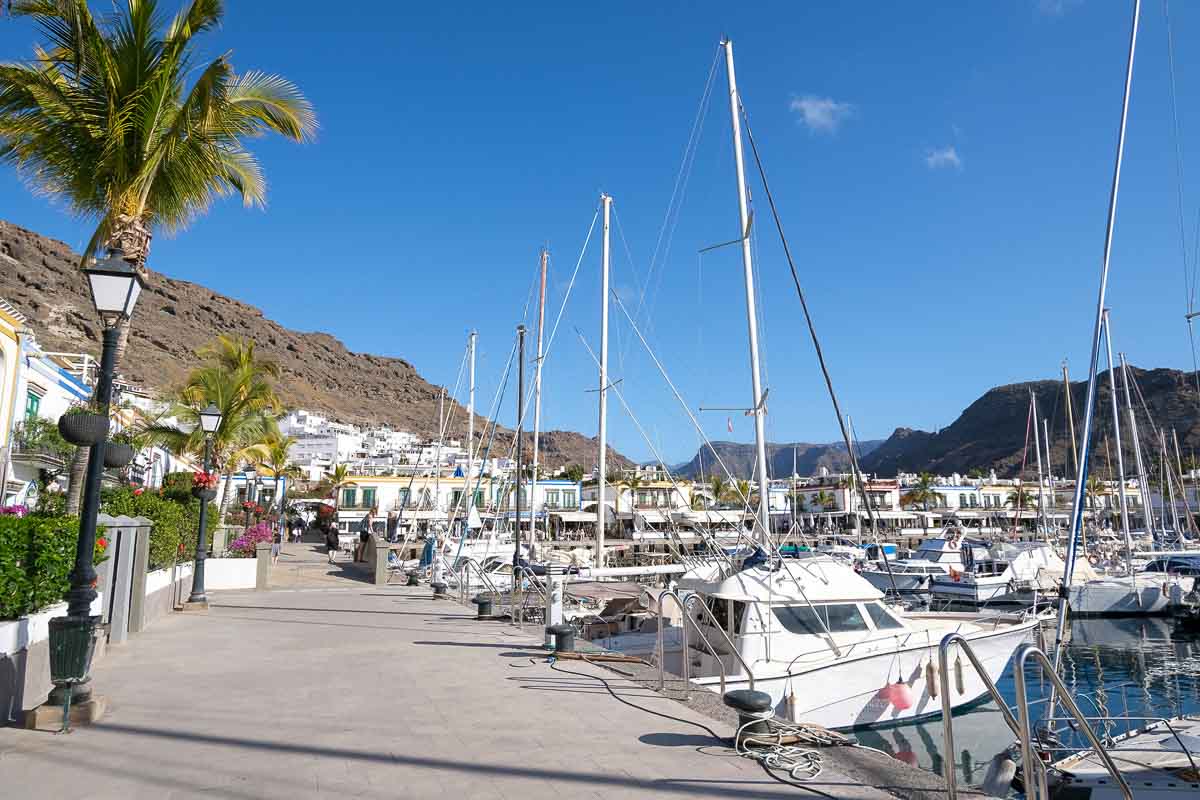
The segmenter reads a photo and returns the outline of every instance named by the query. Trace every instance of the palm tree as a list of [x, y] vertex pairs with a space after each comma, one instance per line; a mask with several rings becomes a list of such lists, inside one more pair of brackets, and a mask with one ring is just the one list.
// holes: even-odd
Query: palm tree
[[[621, 479], [618, 485], [621, 486], [630, 493], [631, 499], [631, 508], [636, 508], [637, 504], [637, 498], [636, 491], [643, 485], [641, 480], [636, 473], [630, 473], [629, 475]], [[625, 493], [622, 490], [621, 494]]]
[[936, 502], [938, 495], [934, 488], [935, 484], [935, 479], [933, 475], [927, 472], [922, 472], [913, 486], [901, 499], [902, 505], [922, 505], [925, 511], [929, 511], [931, 503]]
[[264, 442], [266, 452], [258, 454], [254, 461], [256, 467], [269, 474], [274, 480], [274, 490], [275, 497], [279, 504], [279, 510], [282, 517], [285, 510], [284, 499], [279, 492], [279, 482], [281, 478], [295, 478], [300, 476], [301, 470], [295, 465], [290, 463], [289, 450], [297, 441], [291, 436], [282, 436], [277, 434], [270, 437]]
[[[253, 359], [236, 366], [222, 359], [220, 355], [206, 347], [199, 352], [206, 354], [207, 363], [192, 371], [168, 413], [180, 422], [180, 426], [157, 424], [146, 425], [145, 433], [148, 438], [168, 446], [177, 453], [198, 455], [204, 451], [204, 433], [199, 423], [199, 413], [211, 403], [221, 410], [221, 422], [212, 436], [213, 467], [227, 476], [243, 464], [257, 462], [268, 455], [267, 442], [279, 437], [276, 418], [281, 409], [270, 375], [278, 373], [271, 362]], [[228, 487], [232, 481], [224, 481], [217, 507], [223, 515], [231, 499]], [[253, 346], [239, 345], [240, 351], [253, 353]]]
[[832, 494], [822, 489], [812, 499], [812, 503], [820, 507], [822, 511], [828, 511], [836, 506], [836, 500]]
[[750, 496], [751, 490], [749, 481], [745, 479], [739, 479], [736, 483], [736, 494], [739, 501], [746, 504], [750, 504]]
[[1023, 487], [1019, 487], [1010, 492], [1006, 500], [1006, 505], [1018, 510], [1033, 508], [1036, 504], [1035, 500], [1031, 492]]
[[1101, 479], [1095, 476], [1090, 476], [1085, 483], [1085, 494], [1092, 502], [1093, 509], [1099, 510], [1101, 497], [1107, 492], [1107, 488]]
[[[97, 224], [80, 258], [83, 266], [101, 249], [120, 249], [139, 270], [145, 267], [154, 230], [180, 231], [223, 196], [239, 195], [247, 206], [263, 206], [267, 189], [262, 169], [243, 141], [272, 131], [297, 142], [311, 139], [317, 126], [314, 110], [296, 86], [279, 76], [259, 72], [235, 73], [226, 53], [201, 67], [192, 38], [218, 26], [224, 11], [222, 0], [194, 0], [165, 27], [158, 0], [127, 0], [122, 11], [97, 22], [85, 0], [17, 0], [9, 3], [11, 14], [31, 17], [44, 38], [29, 62], [0, 64], [0, 162], [15, 166], [34, 192], [47, 195]], [[67, 511], [77, 513], [89, 448], [80, 447], [72, 460]], [[128, 340], [128, 323], [122, 323], [115, 361], [119, 365]]]
[[798, 513], [801, 513], [807, 510], [806, 507], [805, 495], [793, 488], [789, 493], [789, 499], [793, 510]]
[[354, 485], [353, 481], [349, 480], [349, 465], [342, 463], [334, 465], [328, 476], [333, 494], [335, 514], [340, 507], [340, 493], [341, 489], [347, 486]]
[[727, 480], [718, 475], [713, 475], [709, 481], [709, 488], [712, 493], [714, 505], [721, 503], [727, 498], [730, 492], [730, 485]]

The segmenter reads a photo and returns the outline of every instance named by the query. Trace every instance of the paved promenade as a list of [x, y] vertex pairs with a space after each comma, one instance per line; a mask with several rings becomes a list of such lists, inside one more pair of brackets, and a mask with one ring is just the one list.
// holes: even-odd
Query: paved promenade
[[[500, 622], [479, 622], [454, 602], [432, 600], [428, 588], [374, 587], [345, 576], [336, 582], [321, 564], [294, 564], [292, 585], [313, 582], [317, 587], [219, 594], [208, 615], [171, 615], [126, 645], [112, 648], [95, 671], [95, 685], [111, 702], [103, 723], [64, 736], [0, 728], [0, 783], [11, 798], [313, 798], [638, 798], [876, 798], [912, 795], [903, 782], [912, 772], [895, 762], [883, 770], [902, 777], [888, 793], [831, 769], [802, 790], [782, 784], [748, 760], [736, 757], [720, 739], [733, 733], [728, 727], [608, 670], [575, 661], [548, 664], [537, 637]], [[316, 562], [308, 544], [287, 546], [297, 562]]]

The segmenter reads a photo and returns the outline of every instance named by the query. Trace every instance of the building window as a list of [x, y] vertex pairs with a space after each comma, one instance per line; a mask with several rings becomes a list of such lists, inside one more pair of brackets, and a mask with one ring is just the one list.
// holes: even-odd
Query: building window
[[648, 492], [640, 491], [637, 494], [637, 504], [639, 507], [648, 505], [649, 497]]
[[400, 489], [398, 496], [398, 503], [401, 508], [409, 506], [410, 502], [410, 490], [407, 486]]
[[573, 508], [577, 506], [576, 495], [575, 490], [564, 490], [562, 493], [562, 508]]
[[371, 508], [375, 506], [376, 498], [376, 489], [373, 487], [362, 489], [362, 504], [364, 507]]
[[555, 490], [546, 492], [546, 506], [549, 508], [559, 508], [559, 499], [560, 495], [559, 491]]
[[31, 389], [27, 395], [25, 414], [26, 418], [37, 418], [40, 406], [41, 396], [37, 394]]
[[357, 495], [357, 489], [351, 488], [345, 488], [342, 493], [342, 505], [348, 507], [352, 507], [356, 505]]

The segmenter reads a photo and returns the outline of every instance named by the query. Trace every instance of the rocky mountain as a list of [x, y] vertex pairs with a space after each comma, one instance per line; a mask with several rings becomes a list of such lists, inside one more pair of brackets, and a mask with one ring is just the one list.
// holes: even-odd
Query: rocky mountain
[[[130, 383], [163, 393], [182, 382], [195, 362], [195, 351], [221, 333], [253, 338], [262, 354], [278, 362], [283, 372], [278, 391], [287, 406], [317, 411], [340, 421], [363, 424], [384, 423], [427, 435], [435, 431], [440, 388], [424, 380], [410, 362], [401, 359], [351, 352], [336, 338], [326, 333], [293, 331], [265, 317], [259, 309], [195, 284], [150, 271], [147, 288], [142, 294], [120, 372]], [[0, 220], [0, 296], [26, 315], [39, 342], [47, 350], [99, 354], [100, 333], [84, 276], [78, 269], [79, 257], [65, 244]], [[542, 461], [550, 467], [578, 463], [589, 467], [596, 459], [597, 441], [570, 431], [549, 431], [541, 439]], [[511, 431], [499, 429], [495, 448], [511, 444]], [[632, 462], [610, 449], [609, 459], [617, 466], [628, 466]], [[465, 421], [465, 410], [456, 406], [457, 419]], [[485, 421], [477, 417], [477, 431]]]
[[[833, 473], [849, 471], [850, 463], [844, 443], [817, 444], [799, 443], [767, 443], [768, 472], [772, 476], [792, 475], [794, 452], [796, 473], [803, 476], [816, 474], [823, 466]], [[691, 478], [720, 474], [715, 456], [719, 455], [721, 460], [732, 474], [738, 478], [751, 478], [754, 468], [755, 444], [718, 441], [700, 448], [692, 459], [676, 468], [677, 474]], [[881, 439], [858, 442], [860, 457], [870, 453], [881, 444]]]
[[[1071, 460], [1064, 385], [1057, 381], [1033, 381], [992, 388], [975, 401], [948, 427], [933, 433], [901, 427], [861, 461], [864, 470], [888, 477], [900, 472], [966, 473], [973, 469], [994, 470], [1001, 476], [1013, 476], [1019, 471], [1025, 449], [1030, 392], [1037, 396], [1039, 415], [1049, 423], [1051, 456], [1057, 474], [1064, 474], [1064, 466]], [[1200, 403], [1192, 374], [1165, 368], [1146, 370], [1129, 368], [1143, 452], [1159, 453], [1157, 438], [1151, 424], [1165, 428], [1168, 446], [1173, 452], [1172, 431], [1176, 432], [1184, 458], [1200, 446]], [[1116, 459], [1108, 375], [1102, 372], [1097, 392], [1092, 464], [1107, 474], [1107, 458]], [[1070, 391], [1077, 433], [1082, 431], [1081, 415], [1086, 393], [1086, 382], [1072, 382]], [[1122, 416], [1122, 430], [1126, 452], [1126, 464], [1132, 464], [1123, 386], [1118, 384], [1118, 398]], [[1036, 461], [1031, 439], [1027, 456], [1031, 470]], [[1141, 409], [1140, 395], [1149, 411], [1149, 418]]]

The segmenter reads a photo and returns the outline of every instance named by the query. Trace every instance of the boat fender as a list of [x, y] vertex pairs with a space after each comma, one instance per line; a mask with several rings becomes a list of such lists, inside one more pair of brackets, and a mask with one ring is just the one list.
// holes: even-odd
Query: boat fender
[[965, 694], [965, 690], [963, 670], [961, 655], [956, 655], [954, 666], [955, 686], [959, 695]]
[[1161, 587], [1161, 593], [1163, 597], [1167, 597], [1169, 593], [1168, 582], [1164, 581]]
[[926, 689], [928, 694], [931, 699], [936, 699], [938, 695], [938, 676], [937, 669], [932, 660], [926, 664]]
[[908, 684], [902, 681], [897, 681], [892, 687], [891, 698], [891, 702], [894, 708], [898, 711], [903, 711], [913, 706], [914, 700], [912, 689]]
[[787, 717], [791, 722], [795, 723], [799, 721], [797, 718], [797, 700], [794, 689], [791, 689], [786, 697], [786, 711]]
[[1009, 748], [995, 755], [990, 761], [981, 788], [986, 795], [996, 797], [1005, 797], [1009, 795], [1012, 789], [1012, 784], [1016, 774], [1016, 764]]

